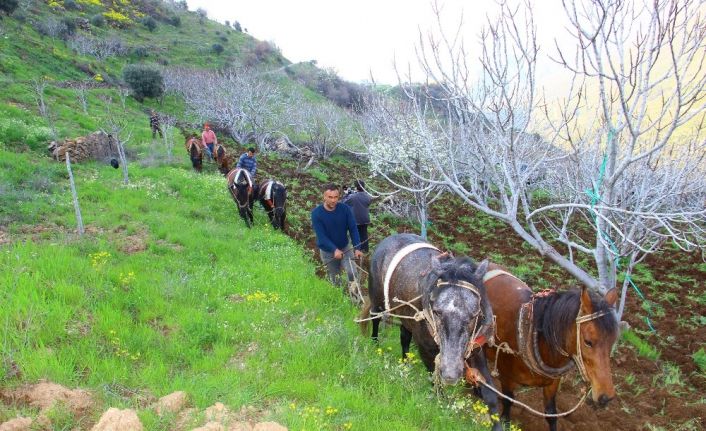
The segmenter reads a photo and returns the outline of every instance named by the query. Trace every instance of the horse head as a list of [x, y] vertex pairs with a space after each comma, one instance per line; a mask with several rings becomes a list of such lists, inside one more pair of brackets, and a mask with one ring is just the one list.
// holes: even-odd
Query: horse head
[[618, 296], [616, 289], [609, 290], [602, 299], [595, 294], [591, 295], [585, 286], [581, 291], [579, 312], [576, 321], [576, 336], [575, 361], [581, 373], [590, 384], [592, 389], [592, 400], [598, 407], [605, 407], [615, 396], [615, 390], [612, 379], [610, 361], [610, 353], [619, 333], [618, 322], [612, 310], [617, 300]]
[[442, 381], [447, 384], [455, 384], [464, 374], [464, 364], [467, 356], [469, 343], [479, 334], [479, 330], [486, 321], [493, 321], [483, 282], [483, 276], [487, 270], [487, 260], [477, 265], [468, 258], [454, 258], [446, 253], [434, 258], [432, 270], [423, 280], [426, 294], [423, 300], [424, 308], [430, 311], [430, 329], [439, 347], [439, 357], [438, 368]]

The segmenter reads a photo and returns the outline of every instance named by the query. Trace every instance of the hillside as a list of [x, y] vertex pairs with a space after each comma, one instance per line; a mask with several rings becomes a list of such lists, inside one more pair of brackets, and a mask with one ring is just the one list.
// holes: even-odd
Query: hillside
[[[253, 70], [284, 99], [338, 114], [345, 124], [353, 122], [346, 112], [360, 90], [310, 63], [292, 65], [275, 47], [185, 9], [183, 2], [148, 0], [20, 0], [17, 10], [0, 20], [0, 201], [0, 320], [3, 326], [0, 368], [0, 424], [18, 416], [34, 419], [36, 429], [91, 429], [108, 407], [135, 409], [146, 430], [194, 429], [207, 423], [206, 409], [220, 402], [232, 413], [222, 425], [275, 421], [293, 430], [454, 429], [486, 429], [484, 406], [459, 385], [448, 389], [445, 397], [435, 396], [423, 367], [415, 357], [400, 362], [398, 328], [384, 327], [379, 347], [360, 335], [354, 322], [358, 309], [323, 279], [308, 213], [321, 200], [320, 185], [328, 181], [349, 185], [355, 177], [368, 177], [368, 167], [358, 159], [340, 151], [327, 158], [292, 157], [272, 152], [258, 154], [260, 175], [284, 180], [289, 192], [287, 235], [272, 230], [258, 207], [253, 230], [246, 229], [213, 163], [205, 163], [203, 174], [195, 174], [182, 145], [184, 134], [197, 132], [206, 118], [170, 91], [162, 97], [137, 100], [126, 91], [122, 73], [127, 64], [141, 64], [164, 72], [172, 67], [197, 73], [232, 68]], [[632, 328], [615, 346], [612, 367], [619, 398], [602, 411], [585, 406], [559, 423], [562, 430], [618, 429], [683, 430], [706, 429], [706, 344], [698, 335], [706, 325], [706, 267], [701, 256], [668, 250], [650, 258], [633, 277], [642, 293], [630, 295], [626, 317]], [[463, 205], [457, 198], [447, 197], [431, 209], [430, 240], [443, 249], [501, 263], [537, 290], [575, 285], [563, 271], [522, 244], [506, 226]], [[129, 158], [129, 183], [107, 163], [112, 155], [72, 165], [87, 234], [78, 236], [66, 167], [47, 156], [47, 142], [81, 136], [118, 125]], [[91, 403], [78, 411], [66, 403], [47, 408], [29, 402], [22, 390], [43, 380], [90, 392]], [[393, 232], [418, 232], [416, 224], [392, 214], [379, 202], [374, 205], [370, 234], [372, 245]], [[154, 407], [158, 399], [176, 391], [187, 392], [189, 412], [159, 415]], [[576, 374], [563, 383], [557, 409], [565, 411], [576, 405], [582, 386]], [[151, 139], [147, 112], [152, 108], [173, 124], [165, 139]], [[524, 430], [546, 430], [545, 420], [514, 408], [515, 423]], [[235, 142], [224, 125], [217, 132], [233, 155], [240, 153], [245, 142]], [[296, 144], [306, 143], [314, 131], [292, 128], [284, 130]], [[520, 391], [519, 399], [541, 409], [541, 394], [535, 389]], [[354, 128], [346, 124], [344, 141], [355, 142]], [[369, 180], [377, 190], [386, 187], [380, 179]]]

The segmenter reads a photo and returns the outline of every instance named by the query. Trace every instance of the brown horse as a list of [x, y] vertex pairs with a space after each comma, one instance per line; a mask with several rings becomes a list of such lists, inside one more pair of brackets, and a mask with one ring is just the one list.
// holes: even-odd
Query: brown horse
[[203, 149], [200, 140], [194, 136], [188, 137], [185, 142], [185, 145], [187, 152], [190, 156], [193, 168], [198, 172], [202, 172], [203, 153]]
[[230, 170], [230, 159], [228, 154], [225, 148], [222, 144], [218, 143], [214, 148], [214, 152], [213, 157], [219, 170], [224, 176], [227, 175]]
[[238, 208], [239, 214], [246, 223], [248, 228], [252, 227], [253, 221], [254, 185], [251, 177], [247, 170], [239, 168], [235, 168], [226, 175], [228, 188]]
[[283, 230], [285, 229], [286, 211], [286, 204], [287, 192], [285, 186], [281, 183], [272, 179], [268, 179], [258, 186], [259, 189], [256, 193], [257, 198], [267, 213], [273, 228]]
[[[563, 376], [576, 366], [584, 380], [591, 386], [593, 402], [602, 408], [615, 397], [610, 364], [610, 351], [618, 336], [618, 324], [612, 309], [617, 299], [617, 292], [613, 288], [602, 298], [586, 289], [534, 294], [526, 284], [497, 265], [491, 264], [484, 278], [488, 298], [492, 306], [496, 322], [495, 339], [485, 347], [488, 364], [494, 372], [498, 372], [503, 395], [513, 398], [514, 390], [519, 386], [543, 387], [545, 414], [556, 414], [556, 394]], [[511, 401], [503, 398], [503, 421], [509, 421]], [[550, 430], [555, 431], [557, 426], [557, 417], [547, 417]]]

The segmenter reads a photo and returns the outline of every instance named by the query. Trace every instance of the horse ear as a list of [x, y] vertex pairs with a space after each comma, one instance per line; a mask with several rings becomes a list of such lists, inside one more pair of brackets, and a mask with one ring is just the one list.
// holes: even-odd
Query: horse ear
[[484, 259], [477, 267], [477, 268], [475, 272], [475, 276], [480, 279], [482, 279], [486, 273], [488, 268], [489, 263], [488, 259]]
[[580, 310], [582, 315], [585, 315], [593, 313], [593, 308], [588, 288], [584, 285], [581, 290]]
[[617, 290], [618, 289], [612, 288], [604, 295], [604, 299], [606, 302], [610, 307], [614, 307], [618, 299], [618, 295]]

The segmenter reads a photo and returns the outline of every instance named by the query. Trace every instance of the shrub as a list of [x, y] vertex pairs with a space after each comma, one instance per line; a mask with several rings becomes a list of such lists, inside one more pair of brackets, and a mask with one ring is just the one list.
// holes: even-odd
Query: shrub
[[220, 36], [219, 39], [223, 42], [227, 42], [228, 40], [229, 39], [225, 36]]
[[151, 32], [153, 32], [157, 27], [157, 22], [154, 18], [150, 16], [147, 16], [141, 19], [141, 23]]
[[224, 47], [220, 44], [217, 43], [212, 45], [212, 51], [218, 55], [219, 55], [224, 51]]
[[69, 36], [74, 35], [77, 27], [76, 21], [73, 18], [69, 17], [65, 17], [61, 19], [63, 24], [64, 24], [65, 28], [65, 32], [61, 35], [64, 40], [67, 36]]
[[103, 13], [104, 17], [114, 26], [119, 28], [123, 28], [129, 26], [133, 21], [127, 16], [116, 10], [111, 9], [108, 11]]
[[93, 15], [90, 19], [90, 23], [96, 27], [103, 27], [106, 23], [105, 17], [101, 14], [95, 14], [97, 15]]
[[181, 19], [179, 16], [175, 15], [174, 15], [167, 18], [167, 23], [175, 27], [179, 27], [181, 24]]
[[3, 12], [8, 15], [12, 14], [17, 8], [19, 4], [19, 0], [0, 0], [0, 12]]
[[196, 13], [199, 19], [200, 23], [203, 23], [206, 18], [207, 18], [208, 14], [206, 10], [202, 8], [198, 8], [196, 11]]
[[236, 20], [233, 24], [233, 28], [238, 32], [242, 32], [242, 29], [240, 23], [237, 21]]
[[133, 55], [138, 58], [141, 59], [147, 58], [149, 55], [149, 51], [147, 47], [137, 47], [133, 49]]
[[67, 28], [65, 23], [52, 17], [48, 17], [43, 21], [36, 22], [34, 26], [38, 33], [44, 36], [48, 36], [52, 38], [63, 37], [67, 32]]
[[164, 89], [164, 85], [163, 78], [159, 70], [143, 65], [132, 64], [127, 66], [123, 69], [123, 79], [131, 89], [136, 100], [142, 102], [145, 97], [154, 98], [162, 96]]
[[79, 7], [75, 0], [64, 0], [64, 8], [67, 10], [75, 10], [79, 9]]

